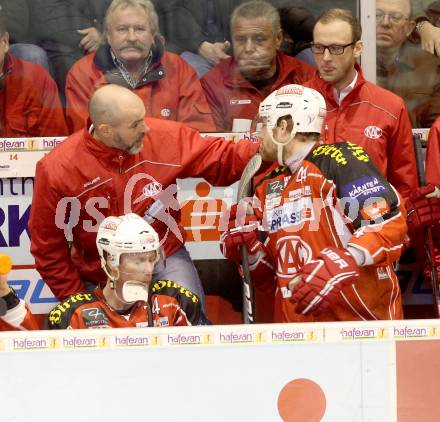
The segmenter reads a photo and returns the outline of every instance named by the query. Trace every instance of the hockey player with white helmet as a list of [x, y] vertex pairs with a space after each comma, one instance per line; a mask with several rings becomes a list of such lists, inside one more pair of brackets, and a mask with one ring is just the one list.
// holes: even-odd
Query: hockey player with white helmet
[[[74, 294], [58, 305], [49, 313], [46, 325], [48, 329], [75, 328], [108, 328], [131, 327], [193, 325], [209, 323], [201, 310], [201, 303], [196, 295], [174, 281], [166, 280], [152, 281], [153, 268], [163, 257], [158, 236], [155, 230], [141, 217], [133, 213], [118, 217], [111, 216], [104, 219], [98, 229], [96, 242], [102, 266], [107, 276], [107, 281], [103, 287], [98, 287], [92, 291], [81, 292]], [[6, 294], [7, 313], [0, 317], [0, 329], [6, 330], [21, 329], [36, 329], [38, 325], [24, 302], [17, 297], [14, 291], [7, 287], [6, 277], [1, 277], [0, 282], [0, 297], [3, 290]]]
[[[276, 145], [277, 149], [277, 161], [280, 166], [285, 165], [283, 156], [285, 147], [295, 138], [296, 134], [306, 133], [319, 135], [325, 118], [326, 110], [325, 100], [317, 91], [298, 85], [288, 85], [271, 93], [260, 105], [259, 110], [259, 121], [256, 126], [260, 128], [267, 127], [267, 135], [272, 143]], [[262, 142], [260, 152], [264, 160], [274, 161], [271, 156], [266, 157], [264, 151], [266, 145]]]
[[158, 235], [147, 222], [136, 214], [129, 214], [122, 217], [107, 217], [102, 223], [99, 228], [96, 241], [102, 267], [108, 278], [104, 291], [109, 299], [119, 302], [123, 306], [130, 306], [138, 300], [147, 301], [148, 297], [148, 287], [151, 280], [154, 267], [160, 258], [160, 245]]
[[251, 276], [256, 292], [256, 321], [281, 322], [391, 319], [402, 318], [401, 296], [393, 265], [400, 254], [407, 229], [399, 195], [378, 171], [362, 148], [350, 142], [327, 145], [321, 144], [321, 133], [326, 111], [324, 99], [317, 91], [298, 85], [286, 85], [270, 94], [260, 105], [257, 127], [261, 143], [260, 152], [264, 160], [278, 162], [279, 166], [257, 185], [253, 204], [254, 215], [246, 217], [247, 221], [258, 219], [264, 231], [263, 236], [255, 228], [255, 224], [237, 224], [237, 211], [232, 212], [228, 227], [222, 237], [222, 251], [226, 257], [240, 263], [238, 248], [244, 244], [248, 250]]

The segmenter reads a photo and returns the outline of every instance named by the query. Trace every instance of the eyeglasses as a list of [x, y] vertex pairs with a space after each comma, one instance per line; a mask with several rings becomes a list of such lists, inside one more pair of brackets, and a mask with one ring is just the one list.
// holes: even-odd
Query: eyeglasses
[[329, 53], [332, 55], [342, 55], [347, 47], [354, 45], [357, 41], [344, 45], [332, 44], [334, 45], [325, 45], [313, 43], [311, 43], [311, 49], [313, 53], [318, 54], [324, 54], [326, 49], [328, 49]]
[[401, 13], [395, 12], [386, 13], [382, 10], [378, 9], [377, 11], [376, 9], [376, 22], [378, 23], [383, 21], [386, 15], [387, 16], [388, 16], [390, 22], [395, 25], [399, 24], [405, 20], [409, 20], [408, 18], [404, 17]]

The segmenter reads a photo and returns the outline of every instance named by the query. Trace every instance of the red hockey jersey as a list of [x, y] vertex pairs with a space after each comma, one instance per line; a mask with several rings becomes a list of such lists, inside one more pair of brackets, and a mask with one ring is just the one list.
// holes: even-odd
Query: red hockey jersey
[[[147, 327], [204, 325], [208, 322], [202, 311], [199, 298], [194, 294], [179, 284], [169, 280], [160, 280], [151, 284], [148, 302], [138, 301], [125, 314], [112, 309], [107, 303], [100, 288], [93, 291], [74, 294], [59, 304], [49, 313], [44, 328], [51, 329], [79, 329]], [[22, 299], [17, 307], [9, 310], [7, 314], [0, 318], [0, 330], [33, 330], [39, 328], [36, 320]], [[20, 322], [19, 314], [23, 315]]]
[[[265, 244], [266, 255], [251, 267], [253, 280], [257, 290], [268, 292], [268, 287], [276, 282], [275, 305], [275, 322], [356, 320], [393, 319], [402, 318], [401, 295], [393, 264], [400, 255], [406, 230], [404, 212], [399, 195], [374, 166], [362, 147], [347, 142], [330, 145], [316, 145], [305, 158], [297, 171], [293, 175], [287, 167], [278, 168], [265, 178], [256, 189], [255, 200], [259, 206], [257, 213], [262, 221], [267, 238]], [[303, 265], [316, 257], [322, 249], [329, 246], [357, 249], [365, 258], [360, 270], [360, 278], [354, 285], [346, 286], [341, 292], [336, 303], [317, 317], [310, 315], [305, 316], [295, 312], [296, 305], [290, 302], [291, 292], [286, 286], [299, 273]]]

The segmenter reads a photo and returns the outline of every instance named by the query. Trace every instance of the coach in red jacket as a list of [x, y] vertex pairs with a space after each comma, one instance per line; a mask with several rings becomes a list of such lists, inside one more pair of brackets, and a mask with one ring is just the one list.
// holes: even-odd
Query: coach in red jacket
[[210, 106], [213, 113], [217, 129], [221, 131], [232, 131], [234, 124], [234, 119], [246, 119], [252, 121], [257, 115], [260, 102], [271, 92], [287, 84], [301, 84], [313, 76], [313, 68], [297, 59], [288, 56], [278, 51], [282, 40], [282, 35], [279, 12], [272, 5], [263, 1], [251, 1], [239, 6], [234, 10], [231, 19], [231, 36], [233, 48], [233, 57], [222, 61], [203, 76], [201, 82]]
[[429, 132], [428, 142], [426, 156], [426, 179], [427, 183], [431, 183], [440, 186], [440, 171], [439, 167], [440, 163], [440, 118], [437, 118], [431, 128]]
[[[440, 117], [437, 117], [429, 132], [428, 144], [426, 152], [425, 173], [425, 177], [426, 185], [414, 190], [406, 204], [408, 212], [408, 231], [418, 259], [424, 268], [425, 278], [430, 278], [432, 284], [437, 281], [432, 277], [436, 271], [437, 280], [440, 280], [440, 173], [439, 169], [440, 159]], [[429, 255], [432, 261], [426, 260]]]
[[74, 133], [37, 164], [35, 183], [29, 226], [31, 237], [31, 251], [35, 258], [37, 269], [57, 298], [62, 299], [106, 279], [100, 267], [95, 244], [97, 226], [104, 217], [134, 212], [144, 217], [158, 233], [166, 255], [166, 267], [156, 274], [155, 279], [170, 279], [175, 280], [203, 298], [203, 291], [196, 270], [184, 246], [185, 241], [183, 228], [180, 224], [180, 207], [176, 199], [176, 178], [203, 177], [212, 184], [226, 186], [239, 179], [243, 169], [249, 159], [258, 149], [258, 145], [244, 140], [236, 144], [220, 138], [202, 138], [198, 132], [179, 123], [150, 118], [145, 119], [145, 107], [141, 99], [126, 88], [115, 85], [108, 85], [97, 90], [91, 99], [89, 107], [92, 127]]
[[66, 83], [66, 92], [67, 108], [66, 113], [68, 126], [71, 133], [85, 126], [88, 118], [87, 108], [88, 102], [95, 89], [109, 83], [117, 84], [133, 90], [143, 101], [149, 116], [170, 120], [175, 120], [202, 131], [209, 132], [215, 129], [212, 114], [196, 74], [192, 67], [177, 55], [164, 51], [163, 42], [158, 31], [158, 17], [151, 2], [144, 0], [137, 0], [133, 3], [126, 0], [114, 0], [109, 7], [105, 19], [105, 35], [108, 43], [100, 47], [96, 53], [89, 54], [76, 62], [68, 73]]
[[1, 106], [0, 117], [0, 136], [6, 137], [55, 136], [61, 136], [67, 133], [63, 112], [58, 95], [58, 91], [55, 83], [47, 71], [41, 66], [20, 59], [8, 54], [9, 46], [9, 35], [6, 29], [5, 15], [0, 11], [0, 102]]
[[342, 141], [351, 141], [363, 147], [368, 153], [381, 173], [392, 183], [403, 197], [407, 198], [413, 189], [418, 187], [416, 164], [412, 138], [411, 126], [407, 110], [402, 99], [396, 95], [365, 80], [360, 67], [356, 62], [362, 52], [361, 25], [349, 10], [331, 9], [321, 15], [314, 28], [312, 49], [318, 69], [314, 77], [307, 85], [320, 92], [326, 100], [327, 112], [324, 130], [324, 140], [327, 144]]

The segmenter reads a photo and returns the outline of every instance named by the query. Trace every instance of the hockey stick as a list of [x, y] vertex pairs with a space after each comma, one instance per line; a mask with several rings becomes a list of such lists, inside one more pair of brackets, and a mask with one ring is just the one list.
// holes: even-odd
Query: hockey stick
[[[241, 246], [242, 266], [243, 275], [242, 280], [243, 315], [243, 322], [246, 324], [255, 323], [254, 296], [254, 292], [250, 276], [248, 256], [248, 252], [245, 246]], [[237, 204], [243, 199], [253, 195], [252, 182], [253, 177], [257, 172], [261, 166], [262, 160], [261, 156], [257, 152], [249, 161], [244, 169], [239, 183], [237, 195]]]
[[[432, 227], [428, 226], [426, 230], [425, 239], [426, 251], [428, 262], [430, 268], [431, 282], [434, 300], [435, 311], [438, 319], [440, 316], [440, 289], [438, 276], [436, 267], [433, 260], [434, 252], [434, 245], [432, 233]], [[413, 135], [413, 139], [419, 182], [422, 187], [426, 185], [424, 165], [422, 150], [421, 138], [415, 134]]]

